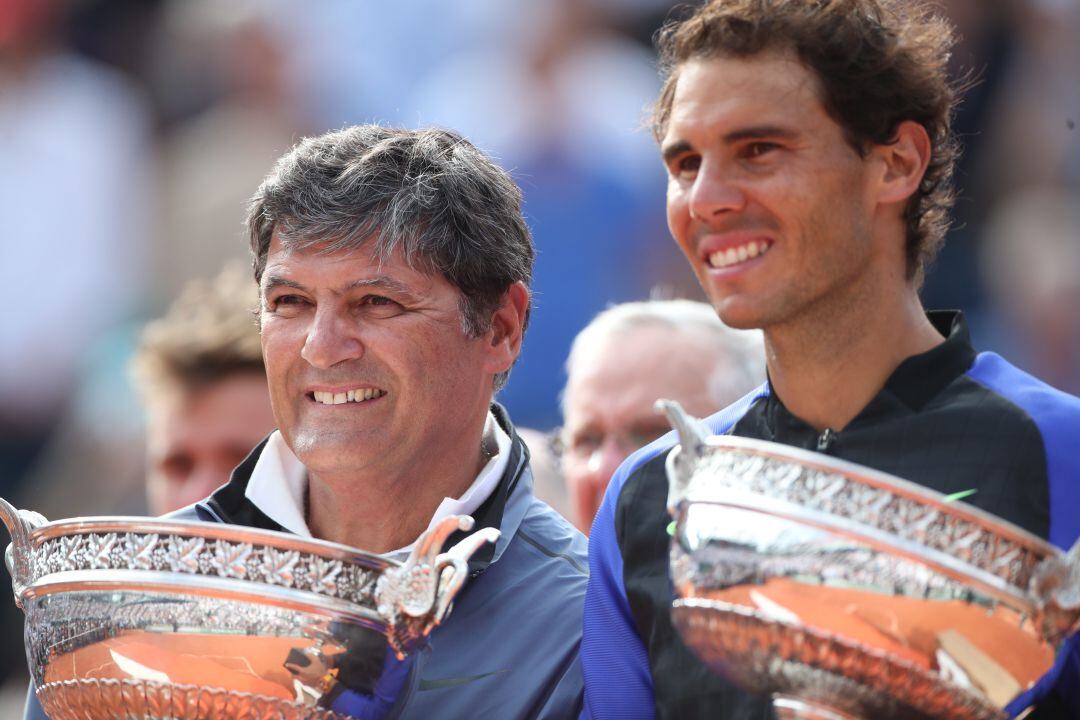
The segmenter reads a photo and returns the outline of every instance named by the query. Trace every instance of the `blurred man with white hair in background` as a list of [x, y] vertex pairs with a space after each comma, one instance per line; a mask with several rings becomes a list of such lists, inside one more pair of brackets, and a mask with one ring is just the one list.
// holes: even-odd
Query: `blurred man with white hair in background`
[[613, 472], [630, 454], [671, 429], [664, 417], [653, 409], [657, 398], [674, 399], [695, 416], [704, 417], [735, 401], [765, 380], [765, 362], [761, 332], [736, 330], [723, 325], [710, 305], [688, 300], [655, 300], [620, 304], [599, 313], [575, 338], [566, 365], [568, 381], [562, 397], [564, 424], [559, 440], [562, 448], [562, 469], [566, 480], [573, 522], [587, 534]]

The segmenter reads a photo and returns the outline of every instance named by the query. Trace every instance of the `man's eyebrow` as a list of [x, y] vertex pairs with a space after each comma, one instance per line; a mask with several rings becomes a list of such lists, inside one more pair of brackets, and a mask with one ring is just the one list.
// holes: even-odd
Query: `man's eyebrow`
[[687, 141], [679, 140], [666, 145], [662, 147], [662, 158], [665, 163], [669, 162], [675, 157], [693, 149]]
[[386, 275], [380, 275], [375, 277], [359, 279], [354, 281], [346, 286], [345, 291], [369, 289], [382, 289], [387, 290], [398, 295], [404, 296], [408, 299], [416, 299], [418, 294], [409, 286], [397, 279]]
[[[341, 292], [348, 292], [360, 289], [382, 289], [403, 296], [407, 299], [417, 299], [417, 294], [411, 287], [397, 279], [386, 275], [380, 275], [374, 277], [358, 279], [348, 284], [342, 288]], [[297, 281], [277, 275], [267, 275], [264, 281], [263, 293], [267, 294], [280, 287], [287, 287], [303, 291], [307, 291], [306, 287]]]
[[790, 139], [797, 137], [798, 133], [793, 129], [775, 125], [759, 125], [740, 128], [725, 134], [722, 137], [723, 142], [727, 144], [733, 144], [741, 141], [767, 138]]
[[288, 287], [300, 290], [305, 290], [306, 288], [296, 281], [276, 275], [267, 275], [263, 284], [262, 292], [266, 294], [279, 287]]
[[[793, 129], [775, 125], [757, 125], [737, 129], [720, 136], [723, 143], [729, 145], [748, 140], [771, 138], [792, 140], [798, 136], [798, 132]], [[661, 152], [662, 158], [665, 163], [682, 154], [693, 150], [693, 146], [685, 140], [677, 140], [663, 147]]]

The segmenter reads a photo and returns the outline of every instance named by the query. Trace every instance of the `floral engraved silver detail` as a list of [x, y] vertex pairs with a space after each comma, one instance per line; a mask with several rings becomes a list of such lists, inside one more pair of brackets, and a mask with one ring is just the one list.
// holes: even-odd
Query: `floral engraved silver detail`
[[804, 466], [793, 461], [763, 456], [740, 448], [714, 446], [706, 448], [697, 465], [687, 494], [706, 501], [718, 486], [787, 501], [804, 507], [863, 523], [957, 558], [977, 568], [992, 574], [1020, 589], [1026, 589], [1032, 573], [1040, 558], [1036, 552], [963, 517], [914, 499], [834, 473]]
[[169, 570], [175, 572], [198, 573], [200, 566], [199, 557], [205, 545], [205, 539], [200, 537], [192, 537], [188, 538], [177, 536], [169, 536], [169, 553], [167, 559]]
[[118, 539], [116, 533], [108, 533], [103, 535], [92, 535], [87, 537], [85, 541], [84, 550], [89, 561], [90, 569], [109, 569], [112, 565], [111, 556]]
[[422, 564], [408, 569], [401, 579], [404, 592], [401, 601], [401, 607], [404, 612], [415, 617], [430, 611], [434, 602], [436, 580], [433, 567], [428, 564]]
[[129, 533], [125, 535], [124, 548], [133, 568], [144, 570], [150, 570], [155, 569], [160, 561], [160, 555], [156, 553], [159, 541], [159, 536], [155, 534], [139, 534]]
[[219, 539], [208, 541], [201, 537], [128, 532], [124, 533], [88, 533], [67, 535], [47, 540], [33, 553], [32, 568], [35, 581], [49, 574], [67, 571], [122, 569], [148, 571], [162, 571], [234, 579], [306, 590], [325, 597], [343, 599], [373, 609], [376, 582], [382, 571], [308, 553]]
[[1080, 631], [1080, 539], [1078, 539], [1068, 553], [1061, 557], [1045, 559], [1036, 569], [1031, 580], [1031, 591], [1036, 601], [1038, 620], [1044, 635], [1057, 643], [1068, 636]]
[[261, 571], [264, 578], [268, 583], [290, 587], [294, 586], [295, 569], [300, 559], [300, 554], [296, 551], [285, 551], [274, 548], [264, 548], [263, 559]]
[[249, 543], [235, 543], [219, 540], [214, 545], [213, 566], [219, 576], [243, 579], [247, 574], [247, 562], [253, 551], [253, 546]]
[[351, 590], [348, 596], [352, 601], [368, 606], [374, 605], [377, 577], [372, 573], [365, 573], [356, 568], [352, 568], [352, 573], [355, 579], [352, 585]]
[[81, 546], [82, 542], [80, 537], [76, 536], [62, 538], [60, 542], [59, 551], [55, 556], [53, 566], [58, 571], [66, 571], [73, 570], [79, 567], [82, 562], [81, 557], [82, 553]]
[[315, 558], [310, 566], [308, 581], [312, 589], [325, 595], [346, 595], [339, 591], [338, 579], [342, 574], [344, 567], [340, 561], [320, 558]]

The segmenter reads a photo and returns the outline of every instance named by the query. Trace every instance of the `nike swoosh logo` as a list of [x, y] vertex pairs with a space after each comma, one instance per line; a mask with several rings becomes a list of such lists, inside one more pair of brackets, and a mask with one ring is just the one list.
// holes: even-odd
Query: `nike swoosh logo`
[[447, 678], [434, 680], [422, 679], [419, 684], [418, 688], [418, 692], [441, 689], [463, 685], [489, 677], [502, 674], [509, 672], [509, 668], [499, 670], [470, 676]]

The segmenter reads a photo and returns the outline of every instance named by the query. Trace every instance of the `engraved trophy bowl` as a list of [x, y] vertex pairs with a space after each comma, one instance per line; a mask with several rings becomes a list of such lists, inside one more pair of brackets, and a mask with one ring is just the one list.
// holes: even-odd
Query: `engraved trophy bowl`
[[848, 462], [776, 443], [712, 434], [674, 402], [660, 401], [680, 439], [667, 458], [668, 510], [674, 519], [669, 568], [676, 594], [671, 619], [684, 642], [709, 668], [750, 692], [771, 694], [778, 717], [804, 720], [905, 719], [1000, 720], [1006, 705], [1052, 667], [1057, 645], [1080, 626], [1080, 541], [1067, 555], [1033, 535], [990, 514], [910, 482]]
[[443, 553], [442, 545], [454, 532], [472, 530], [473, 520], [467, 516], [450, 516], [423, 534], [404, 563], [333, 543], [231, 525], [123, 517], [91, 517], [49, 522], [36, 513], [16, 509], [0, 497], [0, 516], [13, 538], [6, 552], [16, 603], [26, 612], [25, 636], [29, 668], [43, 709], [54, 720], [221, 720], [238, 718], [294, 720], [341, 720], [347, 716], [329, 709], [330, 700], [346, 690], [370, 694], [390, 651], [403, 661], [449, 613], [454, 596], [468, 577], [468, 558], [481, 546], [498, 538], [498, 529], [482, 528]]

